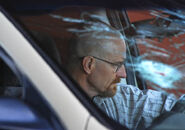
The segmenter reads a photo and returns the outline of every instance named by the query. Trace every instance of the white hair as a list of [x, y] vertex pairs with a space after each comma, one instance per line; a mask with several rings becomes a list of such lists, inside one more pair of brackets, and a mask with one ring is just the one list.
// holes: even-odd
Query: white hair
[[[80, 33], [75, 32], [72, 37], [69, 44], [70, 44], [70, 50], [67, 67], [71, 69], [70, 70], [78, 65], [80, 58], [87, 56], [93, 56], [100, 57], [104, 57], [107, 53], [111, 53], [117, 46], [112, 42], [111, 41], [120, 38], [118, 39], [122, 39], [123, 38], [120, 32], [113, 28], [108, 25], [105, 25], [110, 29], [98, 31], [94, 30], [93, 30], [86, 32]], [[89, 26], [90, 28], [92, 27], [90, 26]]]

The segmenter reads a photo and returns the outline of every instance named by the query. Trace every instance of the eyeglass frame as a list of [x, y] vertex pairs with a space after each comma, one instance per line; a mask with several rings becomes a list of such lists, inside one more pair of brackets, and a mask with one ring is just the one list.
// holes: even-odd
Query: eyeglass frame
[[[92, 57], [94, 58], [109, 64], [113, 66], [114, 66], [118, 67], [115, 69], [115, 73], [119, 71], [120, 68], [124, 65], [125, 65], [125, 61], [118, 63], [119, 64], [113, 63], [111, 62], [97, 57], [93, 56]], [[82, 58], [86, 57], [85, 55], [84, 57], [80, 57]]]

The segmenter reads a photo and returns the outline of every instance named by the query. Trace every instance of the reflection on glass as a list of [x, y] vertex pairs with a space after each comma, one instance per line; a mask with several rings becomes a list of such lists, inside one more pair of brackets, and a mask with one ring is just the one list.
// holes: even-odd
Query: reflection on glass
[[141, 76], [146, 80], [149, 88], [156, 89], [161, 91], [172, 92], [177, 96], [179, 96], [185, 92], [185, 88], [184, 84], [185, 78], [184, 72], [185, 72], [185, 44], [184, 39], [185, 41], [185, 12], [178, 10], [174, 11], [166, 10], [147, 10], [145, 11], [128, 11], [128, 15], [135, 29], [136, 33], [133, 37], [135, 37], [140, 52], [140, 56], [135, 60], [136, 71], [139, 71]]

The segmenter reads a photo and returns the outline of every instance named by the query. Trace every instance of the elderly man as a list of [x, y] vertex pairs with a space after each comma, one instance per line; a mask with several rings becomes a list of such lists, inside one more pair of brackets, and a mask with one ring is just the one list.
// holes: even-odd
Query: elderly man
[[[176, 99], [172, 96], [168, 95], [164, 95], [163, 93], [151, 90], [142, 91], [135, 87], [130, 85], [120, 84], [122, 85], [117, 85], [121, 78], [126, 78], [126, 73], [124, 63], [126, 56], [126, 46], [123, 38], [119, 31], [116, 30], [100, 21], [95, 24], [91, 23], [86, 26], [85, 24], [78, 30], [74, 30], [73, 35], [70, 41], [70, 54], [66, 68], [69, 73], [72, 77], [87, 94], [107, 115], [115, 120], [131, 129], [142, 128], [146, 128], [150, 126], [153, 120], [157, 117], [162, 113], [166, 111], [170, 111], [176, 102]], [[99, 26], [104, 27], [104, 29], [100, 29]], [[96, 30], [94, 27], [96, 24]]]
[[[91, 33], [86, 33], [84, 36], [80, 36], [73, 39], [71, 46], [71, 54], [70, 61], [68, 64], [68, 70], [72, 76], [79, 84], [86, 93], [92, 98], [95, 96], [99, 95], [103, 97], [111, 97], [115, 95], [116, 91], [116, 85], [120, 80], [120, 78], [125, 78], [126, 74], [125, 69], [123, 64], [126, 57], [126, 49], [124, 41], [120, 38], [122, 36], [118, 33], [108, 32], [102, 32], [95, 34], [101, 38], [96, 38], [95, 36], [91, 36], [93, 32], [89, 32]], [[104, 40], [103, 36], [108, 36], [109, 38]]]

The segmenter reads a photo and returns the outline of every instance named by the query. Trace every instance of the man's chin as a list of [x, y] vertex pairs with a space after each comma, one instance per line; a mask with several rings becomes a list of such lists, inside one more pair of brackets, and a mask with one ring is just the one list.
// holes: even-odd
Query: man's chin
[[115, 84], [113, 84], [108, 88], [109, 89], [99, 95], [102, 97], [112, 97], [116, 94], [117, 90], [117, 85]]

